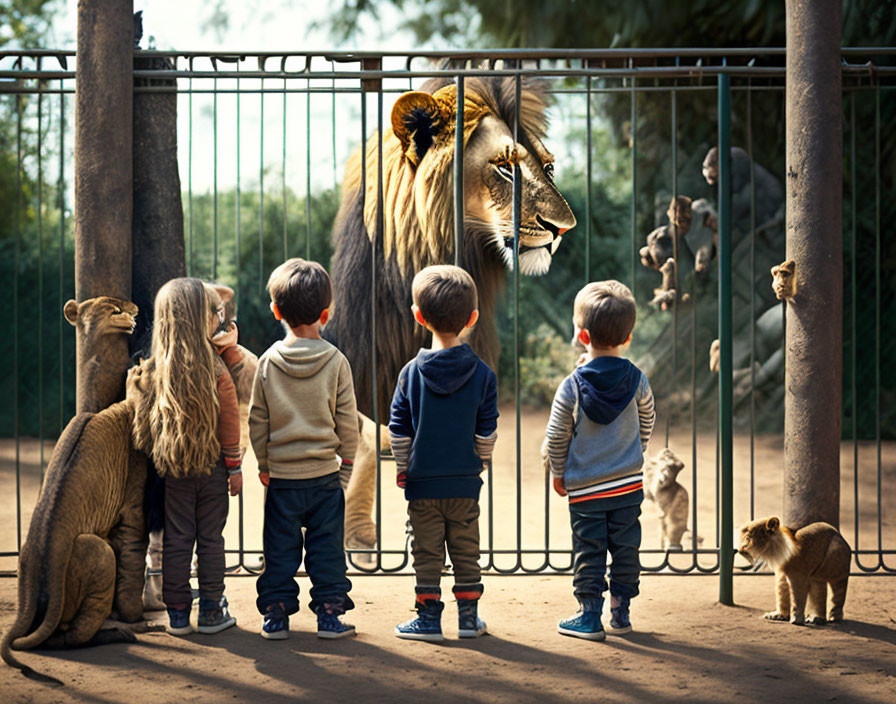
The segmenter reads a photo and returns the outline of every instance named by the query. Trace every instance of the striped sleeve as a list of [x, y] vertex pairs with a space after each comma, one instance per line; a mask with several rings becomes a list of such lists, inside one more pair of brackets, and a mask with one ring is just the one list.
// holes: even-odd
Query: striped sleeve
[[497, 431], [493, 431], [489, 436], [474, 435], [474, 447], [476, 453], [484, 464], [491, 459], [497, 436]]
[[405, 436], [391, 435], [391, 448], [396, 464], [396, 473], [406, 472], [413, 438]]
[[640, 438], [642, 450], [645, 450], [652, 434], [656, 417], [654, 397], [648, 381], [646, 377], [642, 375], [641, 387], [639, 388], [637, 404], [640, 427]]
[[575, 391], [572, 377], [567, 377], [559, 387], [554, 398], [546, 431], [547, 449], [551, 467], [551, 473], [555, 478], [564, 476], [570, 442], [572, 438], [574, 425]]
[[396, 385], [390, 410], [390, 419], [388, 427], [390, 433], [392, 450], [396, 463], [396, 471], [398, 475], [406, 474], [409, 457], [414, 434], [412, 416], [408, 399], [405, 393], [407, 382], [407, 374], [408, 364], [401, 371]]

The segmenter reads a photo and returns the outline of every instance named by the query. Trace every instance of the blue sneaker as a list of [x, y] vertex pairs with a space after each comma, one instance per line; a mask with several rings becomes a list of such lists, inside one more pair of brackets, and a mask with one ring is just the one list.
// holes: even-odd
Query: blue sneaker
[[441, 614], [444, 608], [444, 602], [434, 599], [427, 599], [422, 602], [416, 602], [417, 618], [398, 624], [394, 631], [396, 636], [403, 639], [437, 642], [443, 641], [444, 637], [441, 627]]
[[595, 641], [603, 641], [606, 635], [601, 622], [601, 616], [599, 611], [581, 610], [574, 615], [558, 622], [557, 631], [561, 634], [585, 639]]
[[200, 597], [199, 604], [199, 611], [196, 630], [201, 633], [208, 634], [215, 634], [237, 624], [236, 618], [229, 613], [227, 598], [223, 596], [219, 600], [214, 600]]
[[609, 626], [609, 633], [619, 635], [631, 632], [632, 628], [630, 621], [629, 615], [630, 597], [625, 597], [611, 596], [611, 620]]
[[338, 617], [345, 612], [343, 611], [342, 604], [328, 603], [323, 604], [317, 611], [317, 618], [318, 626], [317, 635], [319, 638], [332, 639], [337, 639], [356, 635], [356, 630], [353, 625], [342, 623]]
[[270, 604], [265, 611], [262, 629], [260, 633], [263, 638], [268, 639], [287, 639], [289, 630], [289, 618], [282, 603]]
[[166, 628], [166, 632], [173, 635], [186, 635], [192, 633], [193, 629], [190, 623], [190, 606], [180, 608], [168, 608], [167, 611], [169, 618], [169, 622]]
[[478, 617], [478, 600], [458, 599], [458, 636], [461, 638], [475, 638], [484, 635], [487, 631], [486, 623]]

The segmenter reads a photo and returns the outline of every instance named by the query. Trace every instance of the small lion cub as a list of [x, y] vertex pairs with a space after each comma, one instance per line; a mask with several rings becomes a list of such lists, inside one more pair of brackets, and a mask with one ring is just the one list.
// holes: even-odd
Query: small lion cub
[[646, 459], [643, 468], [644, 479], [643, 484], [645, 497], [654, 501], [660, 521], [661, 548], [665, 549], [682, 550], [682, 538], [687, 529], [687, 524], [689, 505], [687, 490], [677, 482], [677, 476], [685, 466], [669, 448], [665, 448], [655, 457]]
[[806, 622], [805, 611], [808, 598], [809, 624], [818, 625], [825, 624], [826, 586], [830, 585], [832, 594], [831, 608], [827, 615], [827, 621], [834, 622], [842, 621], [851, 560], [851, 548], [837, 529], [825, 522], [816, 522], [795, 531], [781, 524], [779, 517], [770, 517], [742, 525], [739, 553], [752, 563], [760, 559], [769, 563], [776, 572], [777, 611], [765, 613], [764, 618], [777, 621], [789, 620], [794, 624], [802, 624]]

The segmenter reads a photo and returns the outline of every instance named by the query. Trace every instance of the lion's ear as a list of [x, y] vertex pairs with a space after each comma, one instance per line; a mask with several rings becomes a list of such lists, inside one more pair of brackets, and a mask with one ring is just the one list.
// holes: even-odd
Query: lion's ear
[[78, 321], [79, 311], [79, 303], [75, 300], [71, 299], [64, 304], [63, 313], [65, 318], [71, 325], [76, 326]]
[[430, 93], [411, 91], [400, 96], [393, 107], [391, 115], [392, 130], [401, 143], [405, 156], [414, 166], [418, 165], [433, 142], [434, 137], [447, 126], [439, 105]]
[[227, 304], [233, 298], [235, 294], [233, 289], [225, 285], [219, 284], [212, 284], [212, 286], [217, 293], [220, 297], [223, 304]]
[[770, 517], [766, 523], [766, 527], [769, 532], [774, 533], [778, 528], [780, 523], [778, 517]]

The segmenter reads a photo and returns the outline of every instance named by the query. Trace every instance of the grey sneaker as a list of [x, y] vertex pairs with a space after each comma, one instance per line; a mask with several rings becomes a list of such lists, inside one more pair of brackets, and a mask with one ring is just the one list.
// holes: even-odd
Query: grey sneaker
[[211, 634], [217, 633], [230, 627], [236, 625], [236, 618], [229, 613], [227, 598], [223, 596], [217, 601], [200, 597], [199, 604], [199, 612], [196, 630], [200, 633]]

